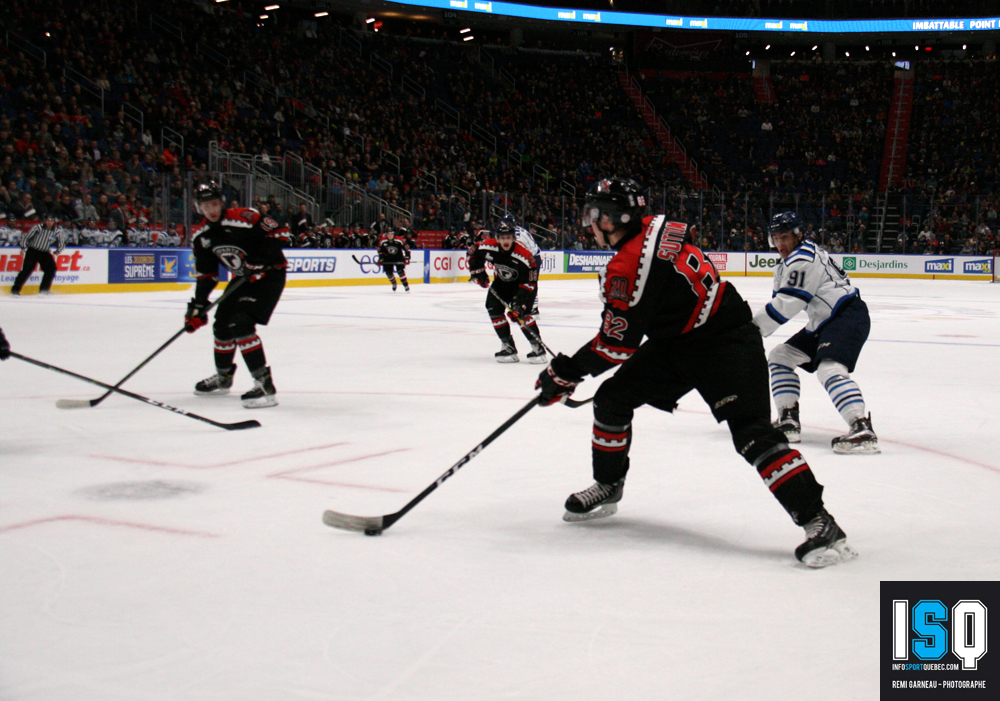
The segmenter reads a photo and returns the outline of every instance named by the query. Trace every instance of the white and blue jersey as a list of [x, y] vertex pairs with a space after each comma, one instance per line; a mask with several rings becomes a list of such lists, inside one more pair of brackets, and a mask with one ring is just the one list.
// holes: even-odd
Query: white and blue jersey
[[805, 239], [784, 261], [780, 261], [775, 269], [772, 300], [754, 316], [753, 320], [765, 337], [771, 335], [775, 330], [805, 309], [809, 317], [805, 332], [815, 334], [850, 301], [858, 297], [858, 292], [846, 274], [835, 264], [826, 251], [819, 249], [814, 242]]
[[530, 251], [535, 258], [537, 267], [541, 264], [540, 248], [534, 238], [528, 230], [520, 226], [515, 226], [516, 241]]

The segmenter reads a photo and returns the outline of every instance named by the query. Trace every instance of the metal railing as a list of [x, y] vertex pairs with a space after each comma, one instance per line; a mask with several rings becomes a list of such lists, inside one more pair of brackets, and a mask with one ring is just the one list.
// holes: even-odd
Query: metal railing
[[6, 44], [9, 50], [13, 46], [32, 58], [41, 62], [43, 66], [47, 66], [47, 52], [26, 39], [11, 31], [6, 31]]
[[105, 113], [105, 91], [87, 76], [68, 66], [63, 66], [63, 75], [65, 79], [75, 84], [99, 101], [102, 115]]

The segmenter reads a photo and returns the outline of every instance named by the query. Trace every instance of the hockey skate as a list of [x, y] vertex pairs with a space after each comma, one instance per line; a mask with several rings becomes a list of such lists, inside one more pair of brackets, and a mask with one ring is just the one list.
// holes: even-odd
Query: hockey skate
[[517, 354], [517, 349], [512, 343], [504, 341], [502, 349], [495, 354], [496, 362], [505, 363], [514, 363], [519, 362], [519, 358]]
[[850, 433], [833, 439], [831, 443], [834, 452], [840, 454], [875, 454], [880, 453], [877, 437], [872, 428], [870, 414], [866, 417], [861, 417], [852, 421]]
[[278, 403], [275, 396], [276, 392], [269, 367], [265, 367], [254, 380], [254, 388], [245, 393], [241, 397], [244, 408], [262, 408], [276, 406]]
[[801, 443], [801, 428], [799, 416], [799, 406], [796, 402], [793, 406], [782, 409], [778, 420], [773, 423], [774, 428], [778, 429], [784, 433], [788, 443]]
[[565, 506], [566, 512], [563, 517], [563, 521], [572, 522], [587, 521], [607, 517], [613, 515], [617, 512], [617, 503], [621, 500], [623, 493], [624, 477], [612, 484], [605, 484], [598, 482], [585, 490], [570, 495], [566, 501]]
[[544, 348], [540, 345], [533, 345], [531, 351], [526, 356], [528, 362], [532, 364], [543, 364], [547, 362], [547, 354]]
[[848, 545], [844, 531], [838, 526], [834, 519], [824, 508], [811, 520], [803, 526], [806, 533], [807, 540], [796, 548], [795, 557], [809, 568], [820, 568], [854, 559], [859, 554]]
[[220, 371], [213, 375], [197, 383], [195, 387], [194, 393], [200, 396], [217, 395], [223, 395], [228, 394], [233, 383], [233, 378], [236, 371], [236, 366], [232, 365], [228, 370]]
[[392, 290], [394, 293], [397, 289], [397, 284], [394, 278], [391, 281]]

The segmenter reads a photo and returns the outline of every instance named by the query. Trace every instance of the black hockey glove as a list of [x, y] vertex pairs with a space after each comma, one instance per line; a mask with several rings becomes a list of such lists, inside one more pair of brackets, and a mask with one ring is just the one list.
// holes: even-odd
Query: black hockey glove
[[188, 333], [192, 333], [208, 323], [208, 315], [206, 311], [209, 304], [207, 301], [201, 301], [193, 298], [188, 304], [185, 319], [185, 329]]
[[539, 376], [534, 388], [540, 390], [541, 406], [549, 406], [555, 403], [564, 402], [574, 391], [577, 385], [581, 383], [584, 379], [575, 368], [571, 358], [560, 353]]
[[1, 329], [0, 331], [0, 361], [7, 360], [10, 356], [10, 346]]
[[515, 296], [512, 306], [511, 313], [514, 320], [517, 321], [525, 319], [530, 316], [534, 299], [534, 292], [529, 290], [520, 289]]
[[488, 275], [485, 271], [485, 269], [472, 270], [470, 280], [485, 289], [489, 287], [490, 283]]

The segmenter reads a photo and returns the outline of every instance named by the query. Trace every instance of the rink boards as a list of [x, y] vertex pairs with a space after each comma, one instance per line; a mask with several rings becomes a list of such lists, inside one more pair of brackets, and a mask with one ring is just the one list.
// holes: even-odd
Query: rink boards
[[[57, 258], [56, 291], [67, 293], [168, 290], [188, 287], [194, 280], [192, 251], [186, 248], [76, 248], [64, 250]], [[993, 260], [992, 256], [932, 256], [885, 254], [830, 254], [839, 266], [852, 277], [862, 277], [989, 281], [992, 277]], [[303, 287], [389, 284], [373, 249], [290, 249], [285, 251], [288, 262], [288, 287]], [[405, 271], [411, 283], [468, 282], [469, 276], [465, 250], [414, 250]], [[590, 277], [602, 270], [614, 252], [608, 251], [543, 251], [541, 279], [576, 279]], [[750, 252], [705, 252], [722, 276], [769, 276], [780, 259], [776, 253]], [[0, 248], [0, 289], [9, 290], [23, 262], [18, 248]], [[25, 287], [25, 293], [32, 293], [41, 280], [40, 271], [35, 270]], [[227, 278], [225, 269], [220, 269], [222, 280]]]

